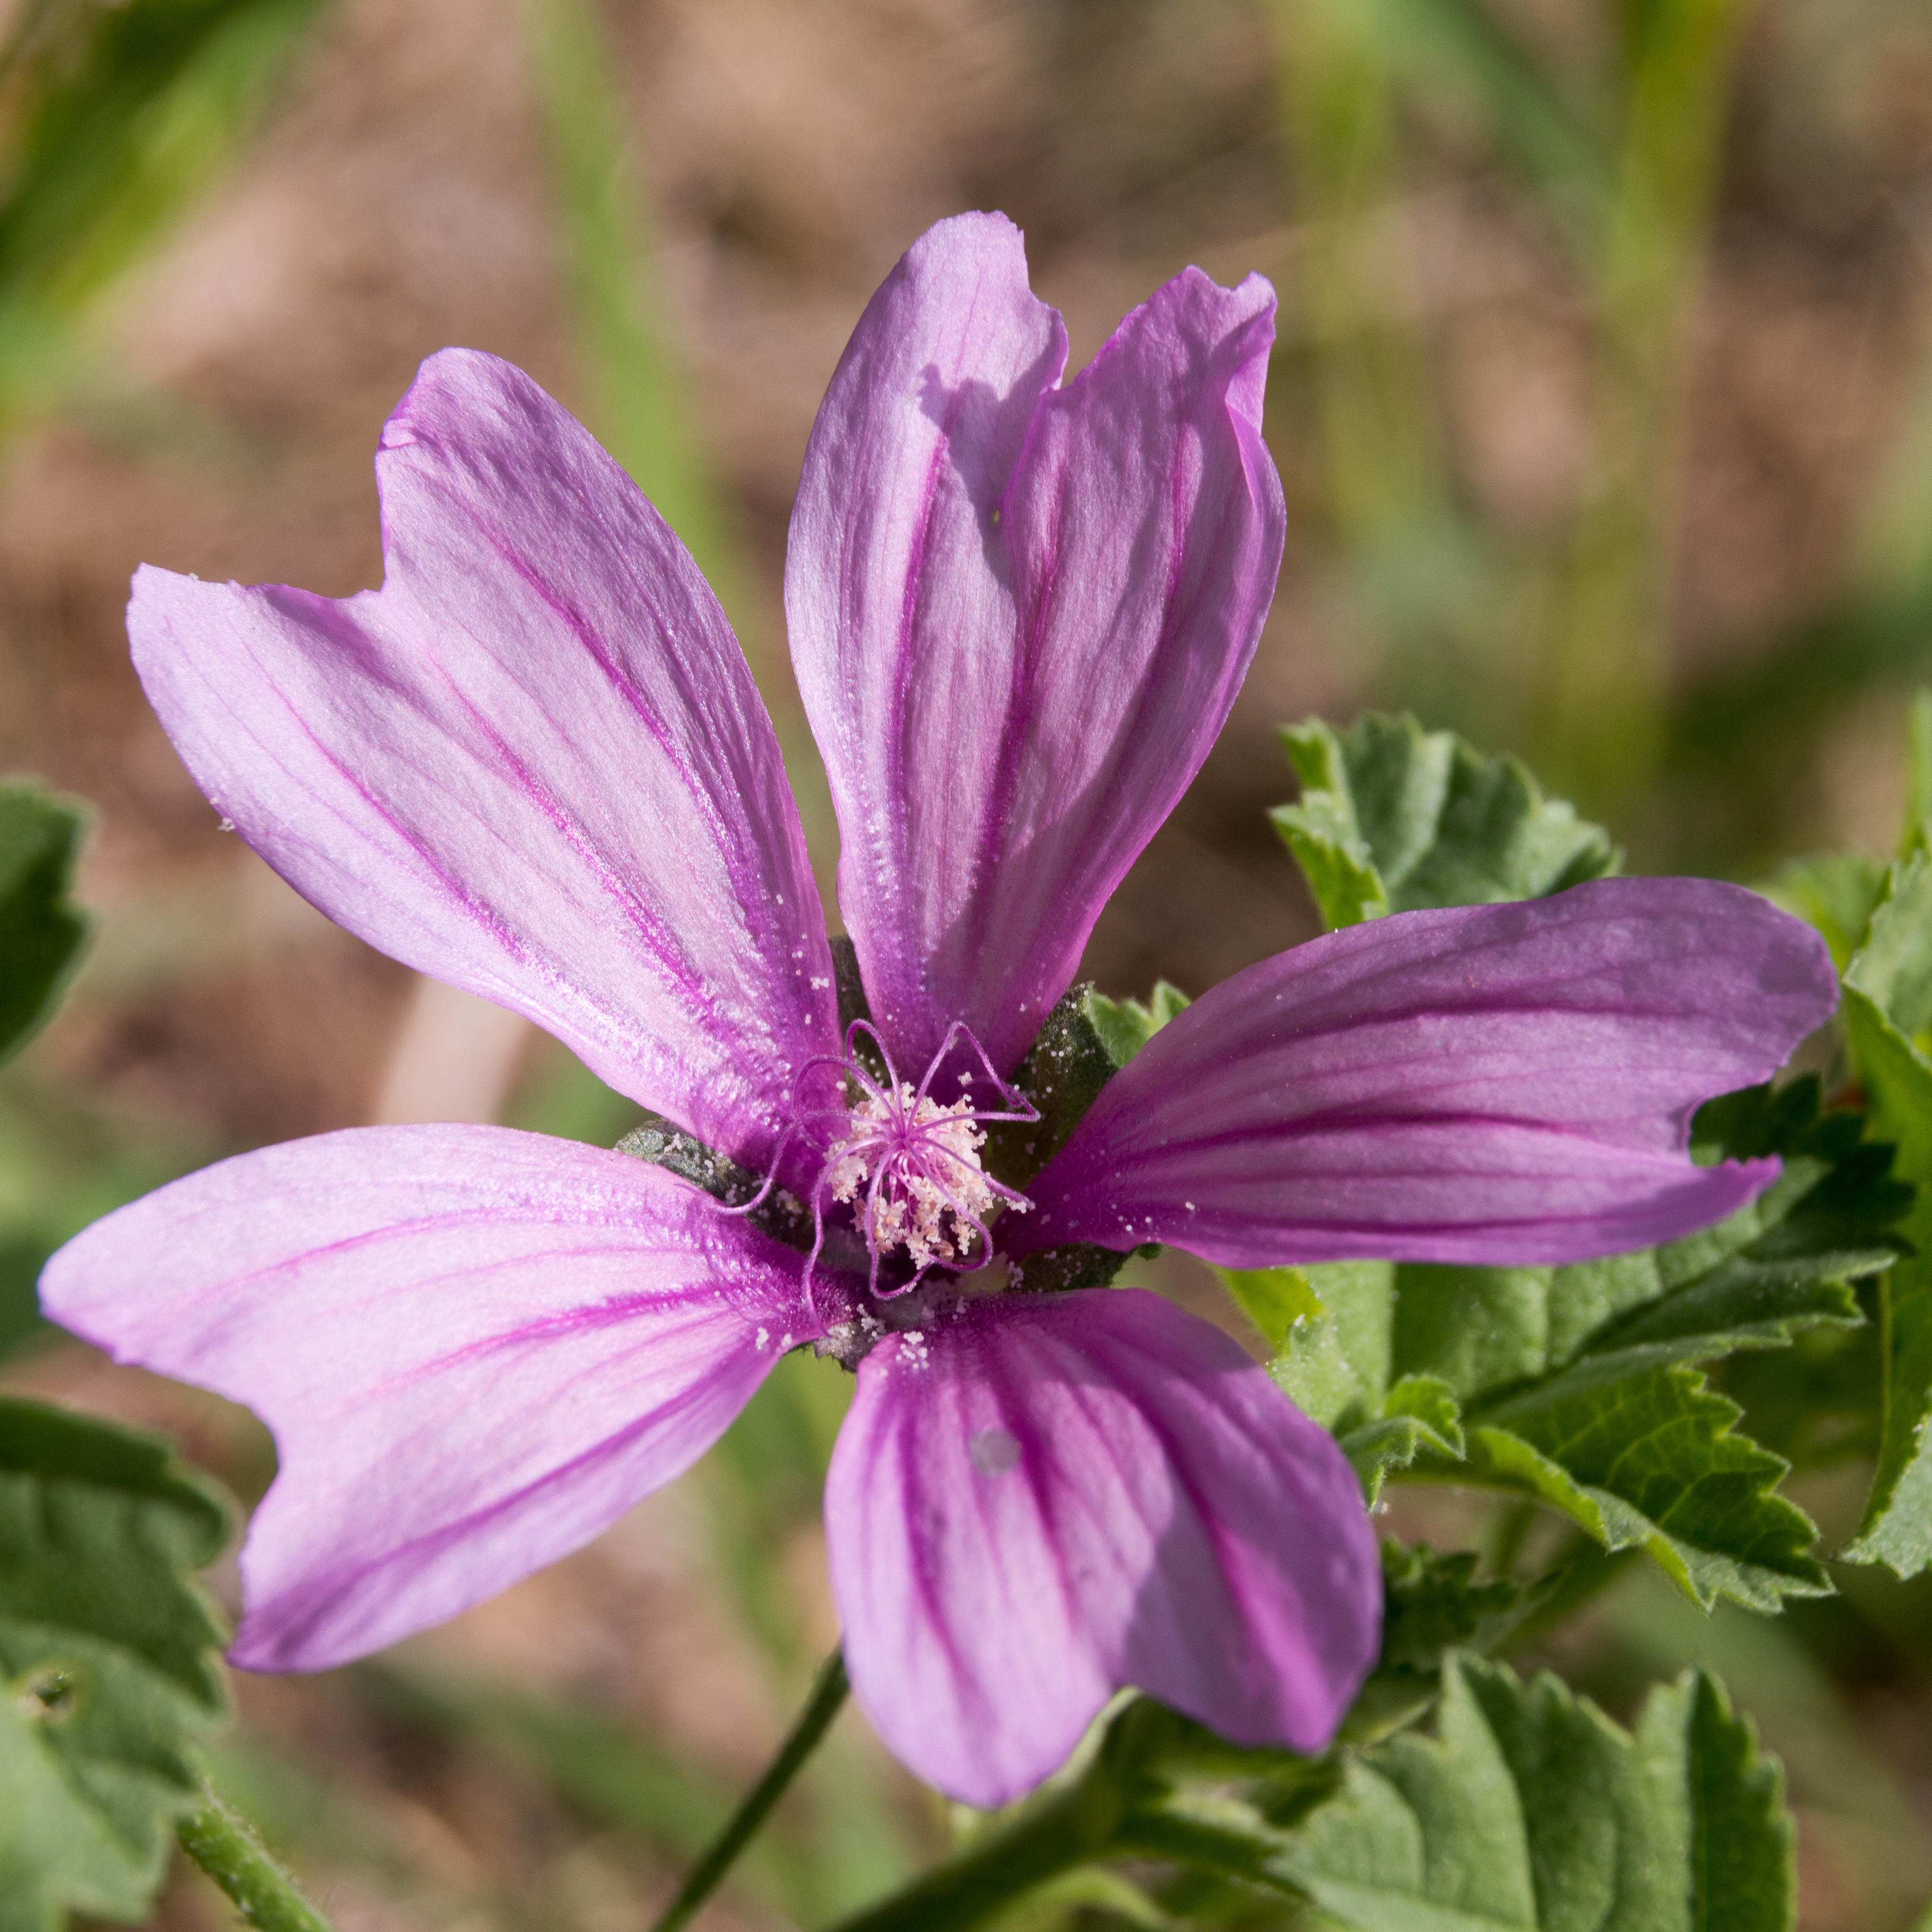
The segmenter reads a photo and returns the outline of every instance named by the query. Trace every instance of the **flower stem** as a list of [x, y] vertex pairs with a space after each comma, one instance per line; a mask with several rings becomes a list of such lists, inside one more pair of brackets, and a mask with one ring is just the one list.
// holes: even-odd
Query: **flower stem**
[[1034, 1888], [1112, 1850], [1125, 1806], [1124, 1786], [1104, 1760], [1076, 1783], [1025, 1808], [1010, 1821], [986, 1830], [958, 1853], [890, 1898], [838, 1922], [831, 1932], [963, 1932], [997, 1916]]
[[248, 1924], [262, 1932], [332, 1932], [328, 1922], [304, 1898], [292, 1877], [263, 1846], [246, 1820], [204, 1778], [202, 1803], [177, 1822], [176, 1836], [183, 1850], [233, 1903]]
[[680, 1932], [692, 1920], [756, 1834], [825, 1734], [844, 1703], [850, 1687], [842, 1648], [835, 1649], [818, 1672], [806, 1705], [770, 1767], [687, 1877], [682, 1887], [652, 1928], [652, 1932]]

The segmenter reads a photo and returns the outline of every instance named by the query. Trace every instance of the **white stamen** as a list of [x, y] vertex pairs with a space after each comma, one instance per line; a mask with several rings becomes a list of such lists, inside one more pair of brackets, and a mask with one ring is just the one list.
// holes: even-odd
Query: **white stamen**
[[916, 1269], [963, 1260], [978, 1238], [971, 1222], [984, 1221], [1002, 1198], [984, 1174], [979, 1154], [986, 1137], [965, 1099], [942, 1106], [902, 1082], [883, 1094], [868, 1090], [854, 1108], [844, 1135], [830, 1149], [824, 1183], [834, 1200], [850, 1204], [864, 1195], [859, 1218], [878, 1252], [902, 1246]]

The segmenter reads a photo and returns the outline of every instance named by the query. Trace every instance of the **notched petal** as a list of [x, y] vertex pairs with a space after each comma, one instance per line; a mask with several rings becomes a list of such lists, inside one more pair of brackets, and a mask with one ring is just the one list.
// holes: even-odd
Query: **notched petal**
[[1742, 888], [1699, 879], [1610, 879], [1526, 903], [1400, 914], [1331, 933], [1236, 975], [1178, 1014], [1105, 1088], [1060, 1155], [1028, 1185], [1036, 1210], [1007, 1239], [1012, 1252], [1083, 1240], [1120, 1250], [1157, 1240], [1235, 1268], [1361, 1257], [1499, 1265], [1565, 1263], [1672, 1240], [1724, 1217], [1770, 1184], [1774, 1162], [1699, 1168], [1686, 1156], [1690, 1118], [1703, 1100], [1768, 1078], [1836, 1005], [1837, 981], [1825, 946], [1810, 929]]
[[802, 1295], [800, 1257], [730, 1217], [694, 1187], [644, 1162], [578, 1144], [484, 1126], [356, 1130], [242, 1155], [180, 1180], [94, 1224], [50, 1262], [40, 1291], [49, 1316], [116, 1357], [212, 1390], [255, 1410], [274, 1435], [280, 1470], [253, 1521], [242, 1559], [245, 1612], [232, 1656], [255, 1670], [316, 1670], [350, 1660], [450, 1617], [588, 1541], [634, 1503], [690, 1465], [722, 1432], [785, 1348], [822, 1332]]
[[1218, 733], [1250, 662], [1274, 585], [1285, 526], [1280, 485], [1258, 431], [1274, 298], [1258, 277], [1227, 291], [1190, 269], [1129, 316], [1086, 370], [1058, 388], [1066, 346], [1060, 317], [1030, 295], [1019, 234], [1000, 218], [974, 215], [940, 224], [914, 247], [870, 305], [834, 378], [808, 449], [788, 556], [786, 601], [802, 693], [826, 760], [842, 834], [839, 896], [880, 1027], [901, 1058], [922, 1063], [955, 1019], [970, 1024], [1002, 1073], [1010, 1072], [1068, 984], [1102, 904], [1180, 796]]
[[385, 430], [378, 464], [386, 572], [382, 589], [335, 602], [286, 587], [204, 584], [146, 567], [136, 575], [128, 622], [137, 670], [168, 733], [203, 793], [266, 860], [328, 915], [395, 958], [526, 1014], [562, 1039], [609, 1084], [754, 1167], [764, 1164], [795, 1103], [790, 1070], [836, 1047], [836, 998], [821, 911], [774, 733], [723, 614], [683, 548], [610, 457], [530, 379], [494, 357], [452, 350], [430, 358]]
[[982, 1808], [1007, 1802], [1056, 1768], [1114, 1691], [1135, 1685], [1241, 1744], [1317, 1750], [1328, 1742], [1378, 1648], [1381, 1590], [1377, 1554], [1355, 1477], [1334, 1444], [1220, 1331], [1141, 1291], [1092, 1290], [1050, 1297], [1011, 1294], [958, 1303], [916, 1331], [887, 1336], [866, 1358], [827, 1481], [826, 1521], [832, 1574], [855, 1693], [884, 1739], [917, 1773], [950, 1795]]

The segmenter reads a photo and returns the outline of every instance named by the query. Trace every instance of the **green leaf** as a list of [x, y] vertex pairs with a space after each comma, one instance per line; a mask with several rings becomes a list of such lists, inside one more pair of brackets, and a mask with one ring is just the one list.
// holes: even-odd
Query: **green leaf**
[[226, 1715], [226, 1696], [215, 1653], [224, 1636], [217, 1612], [193, 1579], [225, 1546], [231, 1527], [225, 1505], [157, 1439], [32, 1402], [0, 1396], [0, 1932], [51, 1932], [69, 1910], [128, 1920], [142, 1916], [165, 1870], [172, 1822], [200, 1802], [201, 1783], [187, 1755], [191, 1742]]
[[86, 936], [86, 921], [68, 898], [85, 821], [80, 812], [28, 782], [0, 787], [0, 1056], [15, 1049], [46, 1017]]
[[1773, 1491], [1789, 1466], [1735, 1430], [1739, 1406], [1709, 1388], [1700, 1372], [1679, 1364], [1636, 1375], [1574, 1373], [1467, 1420], [1468, 1462], [1440, 1466], [1444, 1473], [1528, 1495], [1568, 1516], [1607, 1551], [1642, 1548], [1703, 1608], [1724, 1598], [1766, 1613], [1775, 1613], [1786, 1596], [1829, 1594], [1830, 1582], [1821, 1565], [1808, 1554], [1817, 1532], [1804, 1512]]
[[1912, 1206], [1912, 1191], [1892, 1175], [1892, 1149], [1864, 1138], [1865, 1116], [1853, 1110], [1822, 1111], [1821, 1083], [1810, 1076], [1777, 1089], [1764, 1086], [1724, 1097], [1700, 1111], [1694, 1144], [1705, 1157], [1782, 1160], [1780, 1178], [1753, 1202], [1720, 1223], [1662, 1246], [1552, 1269], [1490, 1270], [1406, 1266], [1398, 1270], [1393, 1364], [1395, 1372], [1437, 1374], [1468, 1401], [1574, 1369], [1592, 1381], [1752, 1349], [1781, 1347], [1807, 1329], [1857, 1325], [1862, 1318], [1853, 1283], [1888, 1266], [1901, 1245], [1893, 1230]]
[[1298, 1890], [1341, 1926], [1379, 1932], [1787, 1932], [1796, 1917], [1795, 1832], [1783, 1803], [1782, 1776], [1712, 1678], [1700, 1671], [1650, 1694], [1632, 1736], [1546, 1673], [1525, 1684], [1505, 1668], [1465, 1657], [1446, 1670], [1436, 1736], [1398, 1735], [1350, 1766], [1340, 1791], [1282, 1838], [1264, 1868], [1280, 1888]]
[[1886, 898], [1872, 916], [1867, 940], [1846, 974], [1843, 1012], [1858, 1070], [1870, 1097], [1877, 1130], [1898, 1142], [1898, 1172], [1919, 1186], [1916, 1204], [1903, 1230], [1916, 1251], [1891, 1269], [1882, 1286], [1883, 1422], [1879, 1462], [1862, 1522], [1842, 1553], [1847, 1561], [1885, 1563], [1904, 1577], [1932, 1564], [1932, 1060], [1926, 1052], [1927, 1029], [1932, 1023], [1932, 856], [1920, 851], [1893, 868]]
[[1621, 856], [1603, 829], [1580, 820], [1568, 804], [1546, 799], [1529, 770], [1514, 757], [1484, 758], [1450, 732], [1425, 733], [1413, 718], [1366, 714], [1342, 734], [1318, 720], [1283, 729], [1283, 741], [1302, 783], [1300, 800], [1273, 810], [1272, 821], [1305, 873], [1326, 926], [1331, 929], [1394, 911], [1519, 900], [1544, 896], [1615, 871]]
[[1459, 1406], [1448, 1385], [1435, 1377], [1405, 1376], [1388, 1394], [1382, 1416], [1340, 1433], [1339, 1444], [1354, 1468], [1371, 1506], [1378, 1500], [1382, 1484], [1390, 1472], [1411, 1468], [1427, 1451], [1438, 1457], [1460, 1460], [1467, 1453]]
[[1084, 1005], [1088, 1018], [1100, 1036], [1117, 1069], [1127, 1064], [1155, 1034], [1191, 1003], [1186, 996], [1164, 979], [1156, 982], [1148, 1004], [1129, 998], [1117, 1000], [1095, 992], [1088, 992]]

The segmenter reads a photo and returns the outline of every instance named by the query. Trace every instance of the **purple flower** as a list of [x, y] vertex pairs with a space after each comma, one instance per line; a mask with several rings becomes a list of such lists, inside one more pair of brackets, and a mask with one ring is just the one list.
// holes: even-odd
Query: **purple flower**
[[1228, 292], [1190, 270], [1136, 311], [1070, 383], [1060, 318], [1030, 294], [1018, 234], [999, 218], [963, 216], [925, 236], [873, 299], [834, 378], [806, 458], [785, 583], [795, 664], [842, 829], [839, 891], [878, 1033], [842, 1037], [826, 928], [772, 730], [716, 602], [652, 508], [578, 425], [514, 368], [466, 351], [431, 357], [382, 437], [385, 586], [345, 600], [140, 572], [129, 625], [146, 690], [209, 801], [308, 898], [393, 957], [530, 1016], [618, 1088], [770, 1184], [755, 1216], [628, 1155], [488, 1126], [412, 1126], [333, 1133], [225, 1161], [110, 1216], [61, 1252], [43, 1282], [48, 1312], [108, 1350], [250, 1405], [274, 1432], [281, 1470], [250, 1530], [237, 1662], [266, 1670], [336, 1664], [444, 1618], [579, 1545], [703, 1454], [787, 1348], [814, 1342], [856, 1366], [857, 1388], [826, 1490], [831, 1570], [856, 1696], [892, 1748], [940, 1789], [982, 1806], [1008, 1799], [1054, 1768], [1114, 1690], [1135, 1684], [1240, 1742], [1320, 1748], [1376, 1653], [1380, 1592], [1374, 1539], [1341, 1454], [1221, 1333], [1143, 1292], [990, 1292], [1047, 1248], [1169, 1241], [1228, 1265], [1365, 1255], [1508, 1264], [1574, 1259], [1683, 1234], [1750, 1198], [1771, 1167], [1696, 1168], [1684, 1153], [1695, 1104], [1770, 1073], [1834, 1003], [1829, 958], [1809, 932], [1736, 888], [1688, 880], [1609, 880], [1532, 904], [1398, 916], [1328, 936], [1252, 968], [1200, 998], [1118, 1075], [1042, 1172], [988, 1173], [988, 1124], [1028, 1110], [1012, 1077], [1076, 969], [1100, 908], [1199, 766], [1251, 660], [1282, 554], [1283, 500], [1259, 430], [1274, 299], [1258, 277]]

